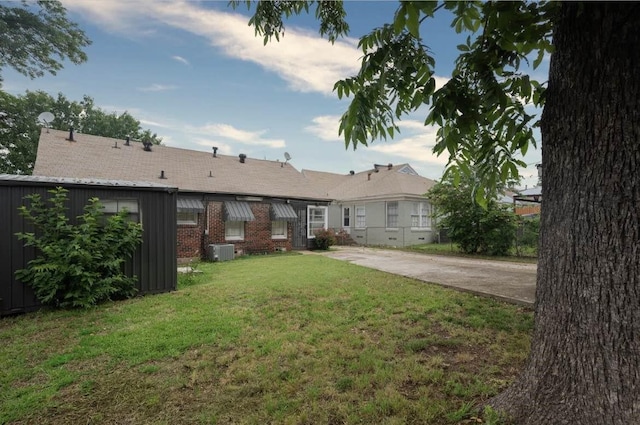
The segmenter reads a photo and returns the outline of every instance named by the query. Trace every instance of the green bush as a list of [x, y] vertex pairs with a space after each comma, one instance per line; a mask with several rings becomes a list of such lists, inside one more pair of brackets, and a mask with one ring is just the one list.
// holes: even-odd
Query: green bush
[[59, 187], [48, 192], [53, 195], [46, 204], [37, 193], [24, 198], [30, 200], [30, 206], [20, 206], [20, 214], [34, 225], [36, 232], [22, 232], [17, 234], [18, 238], [24, 241], [26, 246], [32, 246], [37, 249], [38, 257], [28, 263], [28, 267], [16, 272], [16, 278], [32, 287], [38, 300], [43, 304], [61, 308], [80, 307], [88, 307], [112, 298], [131, 297], [136, 293], [135, 285], [136, 277], [127, 277], [122, 270], [125, 258], [131, 257], [142, 239], [142, 228], [140, 224], [128, 221], [126, 209], [115, 215], [104, 217], [102, 210], [102, 206], [97, 198], [91, 198], [82, 215], [77, 218], [78, 224], [70, 224], [64, 205], [67, 201], [67, 190]]
[[519, 220], [516, 239], [516, 255], [537, 255], [539, 234], [540, 218], [538, 217], [524, 217]]
[[472, 182], [465, 181], [456, 185], [451, 181], [446, 180], [437, 184], [428, 192], [428, 197], [437, 211], [439, 228], [446, 228], [451, 241], [457, 244], [464, 253], [492, 255], [507, 255], [514, 243], [516, 226], [516, 217], [507, 206], [499, 204], [494, 197], [485, 201], [486, 205], [477, 204], [474, 194], [474, 187]]
[[336, 245], [336, 238], [335, 233], [333, 229], [322, 229], [314, 232], [315, 238], [313, 241], [313, 245], [314, 249], [321, 250], [328, 250], [330, 246]]

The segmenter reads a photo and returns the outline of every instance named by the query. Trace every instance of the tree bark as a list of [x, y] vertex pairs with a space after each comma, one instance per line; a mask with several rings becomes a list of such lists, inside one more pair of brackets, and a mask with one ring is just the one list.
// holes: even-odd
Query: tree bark
[[626, 425], [640, 422], [640, 21], [640, 3], [588, 3], [564, 3], [555, 23], [554, 38], [555, 52], [552, 56], [546, 103], [542, 118], [543, 196], [535, 314], [535, 327], [529, 361], [522, 375], [514, 385], [491, 401], [492, 406], [509, 414], [516, 424], [579, 424]]

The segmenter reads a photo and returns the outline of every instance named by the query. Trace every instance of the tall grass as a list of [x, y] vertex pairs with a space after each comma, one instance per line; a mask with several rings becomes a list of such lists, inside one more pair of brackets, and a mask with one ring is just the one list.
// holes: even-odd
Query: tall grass
[[199, 265], [200, 274], [176, 292], [103, 305], [86, 311], [43, 312], [0, 320], [0, 423], [42, 424], [99, 423], [173, 424], [182, 423], [209, 424], [315, 424], [319, 423], [454, 424], [473, 413], [472, 408], [504, 388], [515, 376], [528, 353], [532, 313], [517, 307], [322, 257], [317, 255], [260, 256], [229, 262]]

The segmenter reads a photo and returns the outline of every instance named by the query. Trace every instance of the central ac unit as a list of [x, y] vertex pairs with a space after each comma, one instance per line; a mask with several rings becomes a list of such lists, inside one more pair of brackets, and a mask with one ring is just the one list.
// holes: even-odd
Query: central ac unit
[[212, 244], [208, 246], [208, 259], [211, 261], [226, 261], [234, 259], [235, 248], [233, 244]]

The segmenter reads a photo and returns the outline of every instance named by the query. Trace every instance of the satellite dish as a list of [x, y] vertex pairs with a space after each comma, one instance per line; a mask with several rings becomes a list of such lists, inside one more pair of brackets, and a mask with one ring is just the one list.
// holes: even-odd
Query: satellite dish
[[289, 153], [287, 151], [286, 153], [285, 151], [284, 156], [286, 160], [287, 161], [291, 160], [291, 157]]
[[38, 123], [42, 124], [46, 129], [47, 127], [47, 132], [48, 132], [50, 125], [50, 123], [55, 119], [54, 115], [50, 112], [42, 112], [37, 118]]
[[51, 112], [44, 112], [40, 114], [39, 113], [38, 119], [37, 117], [39, 123], [43, 123], [44, 125], [48, 127], [48, 123], [49, 124], [53, 121], [55, 117], [54, 116]]

